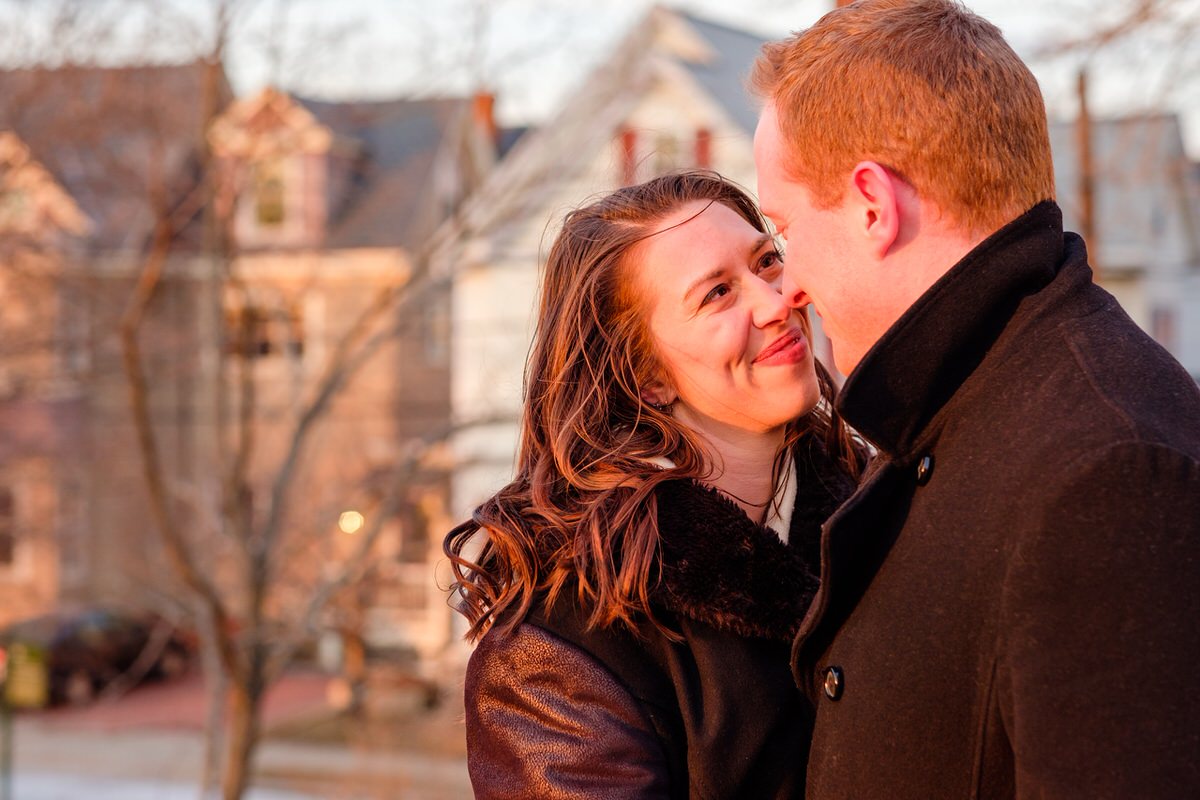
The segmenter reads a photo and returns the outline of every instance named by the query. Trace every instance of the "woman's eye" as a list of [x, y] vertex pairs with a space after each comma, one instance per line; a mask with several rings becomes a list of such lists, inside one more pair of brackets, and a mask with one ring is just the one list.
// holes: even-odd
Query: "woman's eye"
[[715, 286], [705, 295], [700, 304], [702, 307], [713, 301], [725, 296], [730, 292], [730, 288], [728, 284], [723, 283]]
[[770, 250], [763, 254], [760, 258], [758, 262], [756, 274], [761, 274], [770, 269], [782, 267], [783, 261], [783, 255], [777, 250]]

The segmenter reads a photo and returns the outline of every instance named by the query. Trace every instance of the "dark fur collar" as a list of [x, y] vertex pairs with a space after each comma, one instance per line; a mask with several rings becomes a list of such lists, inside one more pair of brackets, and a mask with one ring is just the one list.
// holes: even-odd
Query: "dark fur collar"
[[797, 449], [797, 493], [787, 546], [769, 529], [752, 522], [734, 502], [712, 488], [690, 480], [669, 481], [658, 488], [657, 497], [662, 553], [663, 579], [653, 599], [674, 613], [739, 635], [790, 641], [798, 629], [818, 586], [820, 526], [854, 489], [854, 482], [831, 460], [822, 445], [811, 436]]

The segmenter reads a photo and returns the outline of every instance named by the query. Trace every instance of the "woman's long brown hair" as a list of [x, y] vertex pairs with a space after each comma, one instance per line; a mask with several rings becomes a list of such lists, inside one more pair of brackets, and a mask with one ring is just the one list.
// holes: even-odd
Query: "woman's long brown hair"
[[[493, 626], [509, 631], [524, 619], [537, 599], [551, 605], [571, 591], [593, 627], [655, 621], [649, 598], [658, 578], [659, 537], [654, 487], [664, 481], [682, 478], [705, 479], [709, 470], [695, 435], [664, 410], [644, 403], [640, 390], [660, 374], [630, 270], [634, 246], [654, 232], [656, 223], [693, 200], [723, 203], [760, 232], [769, 230], [756, 205], [743, 190], [712, 172], [693, 171], [668, 175], [619, 190], [570, 213], [551, 248], [544, 271], [534, 343], [526, 369], [521, 434], [515, 478], [445, 537], [443, 548], [455, 573], [454, 591], [471, 626], [466, 637], [474, 641]], [[828, 450], [854, 475], [860, 467], [857, 451], [832, 407], [833, 382], [818, 363], [823, 400], [811, 413], [791, 423], [774, 469], [777, 482], [797, 442], [805, 435], [821, 435]], [[657, 465], [664, 457], [676, 465], [668, 470]]]

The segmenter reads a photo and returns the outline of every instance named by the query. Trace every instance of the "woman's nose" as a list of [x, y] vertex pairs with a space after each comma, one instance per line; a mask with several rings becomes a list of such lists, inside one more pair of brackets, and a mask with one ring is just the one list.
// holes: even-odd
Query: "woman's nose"
[[768, 282], [757, 277], [753, 282], [754, 286], [752, 291], [753, 315], [754, 324], [758, 327], [762, 328], [786, 319], [792, 310], [780, 292], [778, 282]]

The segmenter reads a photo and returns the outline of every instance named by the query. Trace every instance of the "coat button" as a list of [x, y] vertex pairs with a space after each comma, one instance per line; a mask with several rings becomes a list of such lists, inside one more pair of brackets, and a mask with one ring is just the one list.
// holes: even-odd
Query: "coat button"
[[929, 482], [933, 468], [933, 455], [925, 455], [919, 461], [916, 468], [916, 480], [918, 485], [923, 486]]
[[823, 691], [827, 698], [834, 701], [838, 700], [842, 695], [844, 687], [844, 681], [843, 672], [841, 668], [837, 666], [830, 666], [824, 672], [824, 678]]

